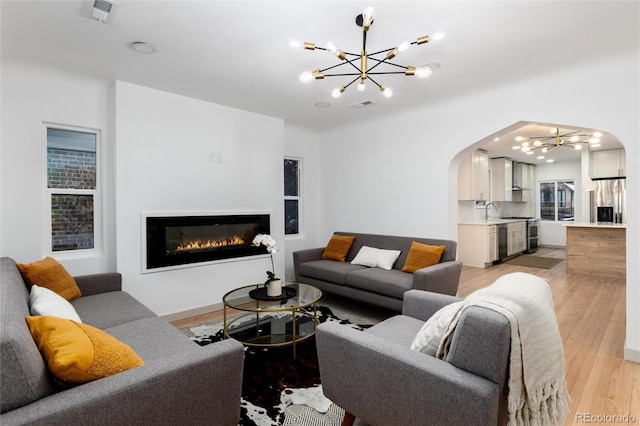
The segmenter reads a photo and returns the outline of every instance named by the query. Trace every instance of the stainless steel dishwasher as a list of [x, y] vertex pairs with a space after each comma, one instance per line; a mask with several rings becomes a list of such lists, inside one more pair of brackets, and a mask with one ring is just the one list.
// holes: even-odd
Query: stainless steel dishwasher
[[500, 262], [507, 257], [508, 233], [508, 226], [505, 222], [504, 224], [497, 224], [498, 237], [497, 239], [498, 243], [498, 261]]

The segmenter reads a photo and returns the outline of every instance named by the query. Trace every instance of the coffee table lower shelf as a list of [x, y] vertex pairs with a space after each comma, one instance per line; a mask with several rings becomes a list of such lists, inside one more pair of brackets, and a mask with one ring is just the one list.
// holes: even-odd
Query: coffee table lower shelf
[[241, 315], [228, 322], [225, 321], [224, 332], [224, 338], [233, 338], [247, 346], [262, 347], [273, 347], [292, 346], [294, 360], [296, 356], [296, 344], [309, 338], [315, 334], [315, 329], [319, 322], [315, 304], [313, 304], [313, 313], [296, 310], [277, 312], [252, 312]]

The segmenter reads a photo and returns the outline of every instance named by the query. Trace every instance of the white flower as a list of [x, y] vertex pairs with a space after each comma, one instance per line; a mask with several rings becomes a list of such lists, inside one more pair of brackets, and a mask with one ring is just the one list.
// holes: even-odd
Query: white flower
[[269, 253], [276, 253], [278, 250], [276, 246], [276, 241], [270, 235], [266, 234], [259, 234], [255, 236], [252, 242], [252, 246], [257, 246], [264, 245]]
[[252, 244], [253, 246], [257, 246], [264, 245], [270, 255], [272, 268], [272, 271], [267, 271], [268, 278], [265, 285], [271, 281], [279, 279], [275, 275], [275, 270], [273, 258], [273, 253], [276, 253], [278, 250], [276, 246], [276, 241], [270, 235], [266, 234], [259, 234], [254, 237]]

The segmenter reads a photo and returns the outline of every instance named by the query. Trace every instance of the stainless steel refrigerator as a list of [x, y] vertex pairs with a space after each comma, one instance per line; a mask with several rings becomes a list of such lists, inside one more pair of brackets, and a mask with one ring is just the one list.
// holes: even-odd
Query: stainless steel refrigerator
[[594, 180], [597, 186], [595, 191], [591, 191], [591, 222], [606, 223], [626, 223], [626, 179], [622, 178], [616, 178], [614, 179], [604, 179]]

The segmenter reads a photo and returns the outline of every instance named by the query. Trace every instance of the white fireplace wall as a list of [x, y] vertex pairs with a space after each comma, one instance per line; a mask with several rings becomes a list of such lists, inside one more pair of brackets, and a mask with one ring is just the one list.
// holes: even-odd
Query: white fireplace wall
[[[196, 211], [236, 214], [241, 213], [268, 212], [271, 216], [271, 234], [284, 249], [283, 206], [282, 200], [284, 124], [281, 120], [123, 82], [117, 81], [112, 89], [114, 113], [117, 241], [117, 270], [123, 274], [123, 288], [160, 315], [168, 315], [220, 305], [223, 295], [234, 288], [267, 280], [266, 271], [272, 267], [267, 255], [226, 262], [142, 275], [142, 248], [141, 211], [191, 212]], [[284, 276], [284, 250], [274, 255], [277, 276]]]

